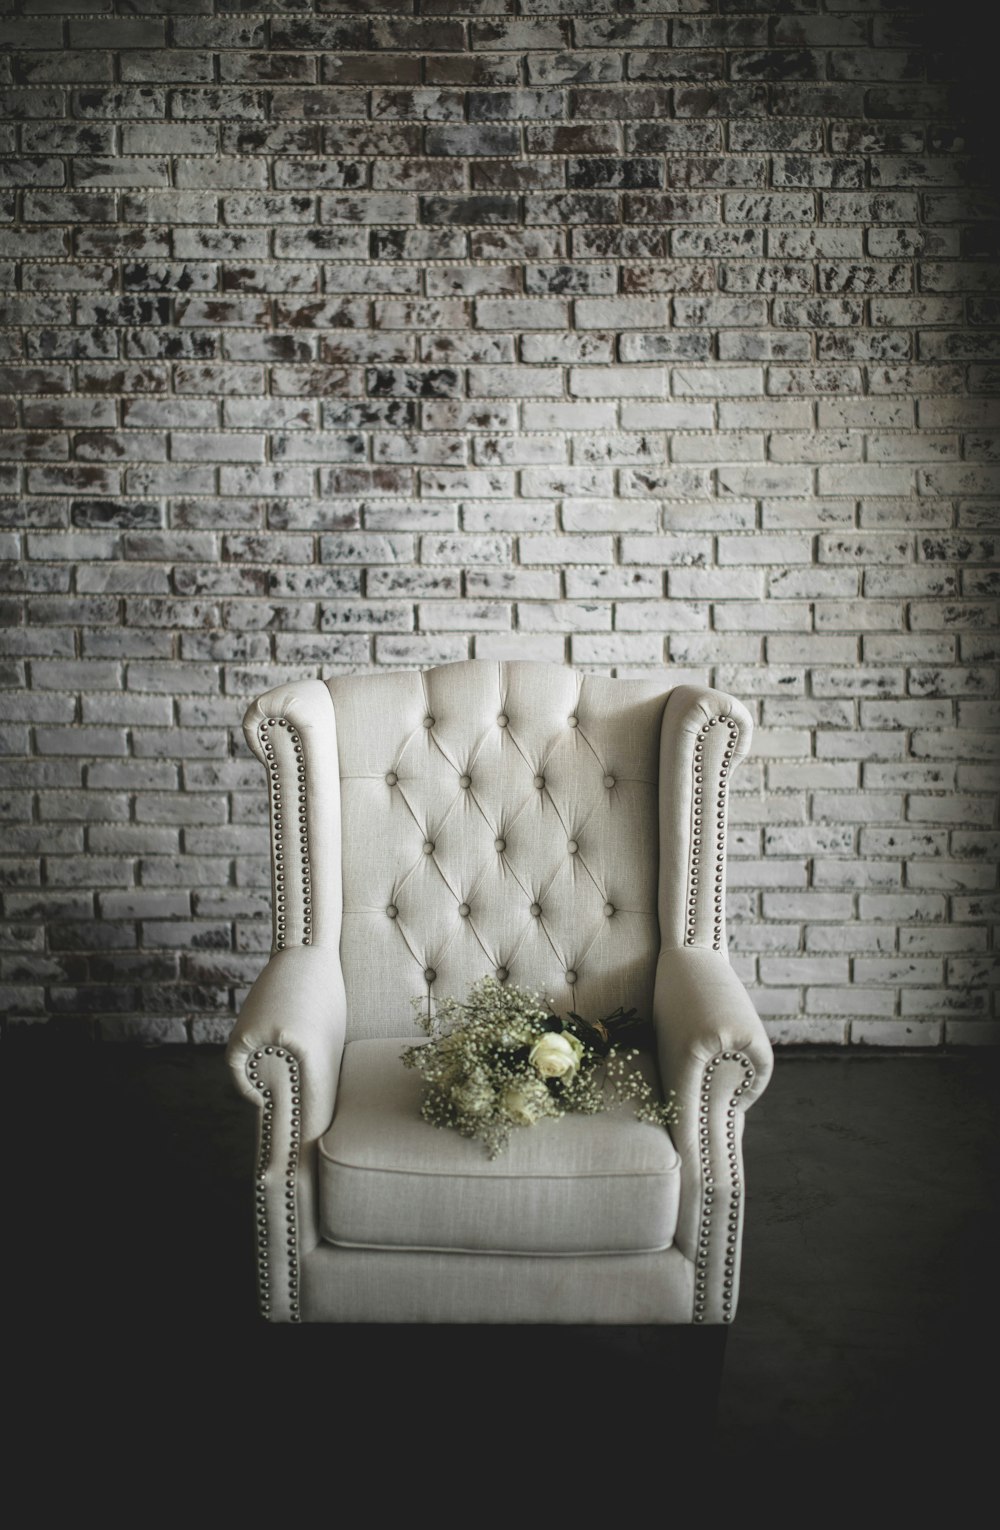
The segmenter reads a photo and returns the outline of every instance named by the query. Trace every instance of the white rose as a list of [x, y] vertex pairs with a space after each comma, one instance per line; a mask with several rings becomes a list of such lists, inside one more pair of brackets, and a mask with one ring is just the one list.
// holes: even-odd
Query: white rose
[[525, 1079], [509, 1086], [503, 1094], [501, 1103], [507, 1114], [519, 1125], [531, 1125], [542, 1116], [551, 1113], [551, 1100], [545, 1087], [539, 1080]]
[[451, 1097], [455, 1106], [466, 1114], [477, 1115], [486, 1113], [493, 1103], [493, 1093], [488, 1080], [483, 1073], [474, 1073], [460, 1084], [452, 1088]]
[[551, 1078], [569, 1082], [578, 1070], [584, 1049], [582, 1044], [577, 1038], [566, 1032], [548, 1032], [538, 1041], [529, 1054], [529, 1061], [543, 1078]]

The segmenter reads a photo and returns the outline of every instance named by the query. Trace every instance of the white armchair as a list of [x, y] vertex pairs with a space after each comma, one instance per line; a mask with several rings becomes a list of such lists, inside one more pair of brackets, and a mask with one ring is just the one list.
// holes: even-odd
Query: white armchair
[[[273, 954], [247, 999], [227, 1052], [236, 1084], [259, 1108], [256, 1208], [260, 1311], [273, 1322], [728, 1324], [736, 1313], [744, 1200], [741, 1142], [744, 1114], [769, 1081], [772, 1050], [747, 993], [727, 962], [725, 942], [725, 842], [728, 778], [749, 747], [751, 720], [739, 702], [714, 690], [595, 676], [548, 664], [469, 661], [420, 672], [365, 674], [279, 686], [249, 708], [244, 732], [269, 777], [274, 907]], [[419, 1117], [421, 1080], [398, 1057], [419, 1035], [410, 998], [458, 995], [487, 972], [547, 995], [556, 1010], [600, 1016], [622, 1004], [654, 1018], [661, 1085], [675, 1090], [681, 1117], [670, 1135], [621, 1111], [549, 1121], [515, 1132], [500, 1158]]]

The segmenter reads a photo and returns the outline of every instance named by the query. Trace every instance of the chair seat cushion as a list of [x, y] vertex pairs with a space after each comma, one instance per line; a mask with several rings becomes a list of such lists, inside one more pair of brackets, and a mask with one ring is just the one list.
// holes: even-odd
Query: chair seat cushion
[[[502, 1154], [490, 1161], [481, 1143], [426, 1123], [419, 1114], [424, 1081], [399, 1061], [406, 1039], [355, 1040], [345, 1047], [333, 1123], [319, 1144], [321, 1233], [328, 1242], [353, 1247], [534, 1255], [648, 1252], [665, 1249], [672, 1243], [679, 1204], [680, 1161], [669, 1135], [662, 1128], [637, 1121], [629, 1104], [595, 1116], [570, 1115], [514, 1129]], [[653, 1080], [656, 1068], [650, 1059], [643, 1071]]]

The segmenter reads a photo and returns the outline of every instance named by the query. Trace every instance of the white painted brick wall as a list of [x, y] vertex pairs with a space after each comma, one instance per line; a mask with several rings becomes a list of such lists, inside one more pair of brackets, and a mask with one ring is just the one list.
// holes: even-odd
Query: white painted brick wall
[[995, 1040], [997, 651], [996, 503], [1000, 476], [1000, 290], [989, 81], [965, 12], [879, 0], [577, 0], [306, 0], [247, 8], [225, 0], [48, 0], [23, 0], [0, 17], [0, 750], [0, 809], [5, 820], [0, 985], [10, 1024], [160, 1041], [219, 1041], [269, 942], [264, 784], [238, 730], [246, 700], [284, 678], [478, 658], [531, 658], [730, 688], [756, 713], [756, 749], [734, 784], [730, 909], [734, 958], [777, 1042], [921, 1047]]

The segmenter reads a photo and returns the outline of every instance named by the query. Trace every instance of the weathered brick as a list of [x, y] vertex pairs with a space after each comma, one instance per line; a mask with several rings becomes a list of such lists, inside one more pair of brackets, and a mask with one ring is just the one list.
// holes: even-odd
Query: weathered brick
[[[180, 0], [173, 16], [42, 15], [27, 21], [3, 97], [7, 191], [0, 190], [0, 477], [5, 635], [13, 877], [26, 888], [48, 882], [101, 887], [99, 922], [82, 892], [27, 893], [13, 914], [55, 918], [49, 951], [105, 953], [83, 982], [71, 966], [25, 972], [24, 1004], [101, 1015], [109, 1036], [184, 1037], [219, 1040], [268, 943], [263, 796], [251, 761], [231, 758], [244, 697], [300, 673], [524, 657], [618, 672], [729, 685], [761, 714], [754, 760], [737, 776], [733, 805], [734, 942], [775, 1039], [883, 1044], [982, 1021], [968, 991], [996, 903], [988, 842], [997, 726], [994, 543], [998, 436], [996, 208], [978, 147], [945, 120], [940, 65], [904, 18], [758, 3], [711, 17], [700, 2], [619, 17], [605, 5], [430, 9], [200, 16]], [[139, 918], [156, 953], [136, 950]]]

